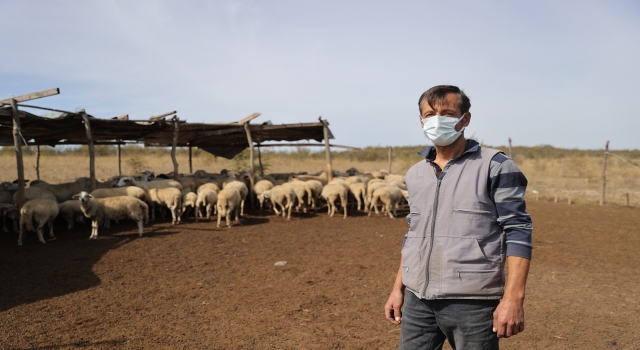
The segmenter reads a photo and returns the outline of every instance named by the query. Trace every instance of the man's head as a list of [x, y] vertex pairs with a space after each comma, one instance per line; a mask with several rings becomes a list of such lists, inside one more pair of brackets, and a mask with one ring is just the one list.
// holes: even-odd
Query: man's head
[[459, 117], [468, 112], [471, 106], [470, 100], [462, 90], [455, 86], [447, 85], [439, 85], [431, 88], [426, 91], [420, 96], [419, 103], [421, 118], [425, 118], [424, 112], [440, 109], [443, 107], [450, 109], [454, 108], [458, 110], [455, 116]]

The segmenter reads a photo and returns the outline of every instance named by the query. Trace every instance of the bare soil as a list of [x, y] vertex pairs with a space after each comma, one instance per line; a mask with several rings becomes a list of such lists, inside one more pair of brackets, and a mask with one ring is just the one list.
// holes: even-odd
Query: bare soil
[[[163, 222], [148, 227], [144, 238], [138, 238], [134, 224], [124, 222], [102, 231], [98, 240], [88, 240], [90, 228], [83, 225], [66, 234], [63, 223], [56, 227], [57, 237], [42, 246], [31, 232], [22, 247], [16, 246], [17, 234], [3, 234], [0, 238], [0, 348], [5, 349], [336, 349], [396, 349], [400, 329], [384, 320], [383, 309], [398, 267], [400, 246], [407, 225], [404, 220], [355, 214], [345, 219], [327, 216], [325, 212], [292, 215], [290, 222], [271, 213], [249, 212], [236, 226], [216, 230], [214, 222], [188, 222], [175, 227]], [[503, 349], [640, 349], [640, 209], [532, 202], [528, 205], [534, 221], [534, 256], [527, 289], [525, 333], [500, 342]], [[287, 261], [287, 266], [273, 266], [276, 261]]]

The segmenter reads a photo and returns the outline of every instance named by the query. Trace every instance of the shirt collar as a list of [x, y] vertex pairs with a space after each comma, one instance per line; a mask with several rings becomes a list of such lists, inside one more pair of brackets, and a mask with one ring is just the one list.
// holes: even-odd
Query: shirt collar
[[[467, 153], [472, 153], [476, 152], [480, 150], [480, 146], [478, 142], [472, 139], [467, 139], [467, 144], [464, 151], [458, 158]], [[417, 153], [421, 156], [425, 157], [427, 161], [432, 161], [435, 159], [436, 153], [435, 147], [430, 146]]]

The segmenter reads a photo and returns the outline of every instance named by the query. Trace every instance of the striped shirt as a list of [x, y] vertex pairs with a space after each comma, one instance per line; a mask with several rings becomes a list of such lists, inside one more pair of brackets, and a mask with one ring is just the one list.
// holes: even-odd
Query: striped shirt
[[[532, 222], [530, 216], [526, 211], [526, 204], [524, 199], [527, 183], [527, 179], [516, 165], [514, 161], [503, 153], [498, 153], [492, 158], [487, 176], [487, 190], [495, 205], [498, 216], [498, 223], [506, 234], [507, 256], [516, 256], [531, 259], [532, 255]], [[440, 178], [444, 177], [446, 171], [442, 172], [439, 166], [434, 163], [436, 152], [435, 148], [431, 146], [417, 153], [426, 159], [436, 170]], [[458, 158], [480, 150], [480, 145], [474, 140], [468, 139], [466, 149]]]

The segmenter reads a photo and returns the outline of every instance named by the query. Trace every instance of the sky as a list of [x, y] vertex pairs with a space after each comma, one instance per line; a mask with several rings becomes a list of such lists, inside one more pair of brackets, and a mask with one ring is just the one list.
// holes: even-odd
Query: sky
[[30, 103], [69, 111], [83, 108], [94, 117], [107, 118], [129, 113], [131, 119], [142, 119], [173, 110], [189, 122], [237, 121], [255, 112], [263, 114], [254, 122], [292, 123], [317, 121], [319, 116], [328, 120], [337, 144], [359, 147], [429, 145], [419, 125], [418, 97], [433, 85], [448, 84], [460, 86], [471, 99], [471, 123], [465, 133], [488, 145], [505, 145], [510, 137], [517, 146], [549, 145], [565, 148], [597, 149], [610, 140], [612, 149], [640, 149], [638, 99], [640, 91], [640, 2], [632, 0], [509, 1], [505, 0], [411, 1], [150, 1], [70, 1], [0, 0], [3, 15], [0, 24], [0, 98], [58, 87], [62, 94]]

